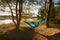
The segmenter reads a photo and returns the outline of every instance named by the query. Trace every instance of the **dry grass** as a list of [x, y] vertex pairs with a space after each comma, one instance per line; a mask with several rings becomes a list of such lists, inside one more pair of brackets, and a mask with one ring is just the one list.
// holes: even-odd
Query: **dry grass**
[[16, 30], [13, 23], [8, 24], [4, 24], [0, 25], [0, 40], [60, 40], [60, 29], [51, 27], [52, 28], [47, 28], [45, 24], [43, 24], [38, 27], [34, 28], [35, 29], [30, 28], [30, 26], [23, 22], [25, 20], [21, 21], [20, 29], [18, 30]]
[[[47, 28], [45, 24], [43, 24], [40, 26], [36, 28], [32, 29], [28, 26], [30, 25], [24, 24], [26, 23], [21, 22], [21, 26], [19, 30], [15, 30], [15, 28], [13, 24], [12, 23], [7, 25], [6, 24], [0, 25], [0, 39], [2, 40], [6, 39], [5, 40], [60, 40], [60, 36], [57, 36], [57, 39], [55, 38], [56, 36], [55, 37], [56, 34], [60, 33], [60, 29], [56, 28]], [[52, 39], [53, 38], [55, 39]], [[59, 34], [59, 35], [60, 35], [60, 34]]]

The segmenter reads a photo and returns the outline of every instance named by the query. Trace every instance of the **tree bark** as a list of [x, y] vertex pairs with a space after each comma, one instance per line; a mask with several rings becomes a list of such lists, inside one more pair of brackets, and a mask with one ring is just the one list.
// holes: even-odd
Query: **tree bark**
[[[20, 24], [21, 20], [21, 16], [22, 10], [23, 0], [18, 0], [16, 4], [16, 22], [17, 20], [16, 28], [19, 29]], [[19, 10], [18, 8], [19, 12], [17, 14], [17, 6], [19, 2]]]
[[[13, 20], [13, 22], [15, 24], [16, 29], [19, 29], [20, 23], [21, 22], [21, 13], [22, 13], [23, 0], [16, 0], [16, 21], [13, 14], [14, 14], [12, 10], [11, 7], [7, 1], [6, 2], [8, 4], [8, 7], [10, 8], [11, 14], [12, 15], [12, 20]], [[18, 8], [18, 3], [19, 3], [19, 8]], [[18, 10], [19, 10], [19, 11]], [[19, 13], [18, 13], [19, 12]]]
[[50, 14], [52, 6], [52, 0], [49, 0], [49, 6], [46, 19], [46, 26], [49, 27], [49, 26]]

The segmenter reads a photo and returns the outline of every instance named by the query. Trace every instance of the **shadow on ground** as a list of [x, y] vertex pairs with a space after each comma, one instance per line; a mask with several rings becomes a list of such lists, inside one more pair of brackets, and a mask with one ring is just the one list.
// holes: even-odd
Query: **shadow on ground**
[[60, 33], [56, 34], [52, 36], [45, 36], [41, 34], [36, 33], [33, 29], [29, 28], [23, 28], [22, 30], [18, 30], [14, 29], [9, 31], [2, 35], [0, 35], [0, 40], [60, 40]]
[[15, 30], [17, 29], [11, 30], [7, 32], [3, 35], [0, 36], [0, 40], [32, 40], [34, 36], [35, 33], [33, 29], [29, 28], [24, 28], [24, 30]]
[[52, 36], [46, 36], [42, 35], [45, 37], [49, 40], [60, 40], [60, 33], [59, 33], [57, 34], [56, 34]]

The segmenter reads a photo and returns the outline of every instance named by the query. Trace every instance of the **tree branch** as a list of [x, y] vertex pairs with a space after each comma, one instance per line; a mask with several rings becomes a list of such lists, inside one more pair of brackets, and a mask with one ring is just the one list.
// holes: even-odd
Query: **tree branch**
[[13, 11], [12, 11], [11, 7], [8, 2], [6, 2], [8, 6], [10, 9], [12, 17], [12, 19], [15, 25], [16, 25], [16, 23], [14, 19]]

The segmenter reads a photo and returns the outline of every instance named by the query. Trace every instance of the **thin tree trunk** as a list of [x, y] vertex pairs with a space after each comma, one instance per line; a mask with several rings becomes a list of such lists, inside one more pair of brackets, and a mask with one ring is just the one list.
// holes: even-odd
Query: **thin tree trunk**
[[23, 16], [21, 14], [23, 6], [23, 0], [20, 0], [19, 3], [19, 19], [18, 23], [20, 24], [21, 20], [21, 16]]
[[[19, 3], [19, 13], [16, 12], [16, 17], [17, 17], [17, 26], [16, 27], [19, 28], [20, 25], [20, 22], [21, 22], [22, 5], [23, 5], [23, 0], [19, 0], [18, 4]], [[17, 7], [16, 8], [17, 8]], [[17, 10], [17, 9], [16, 9]]]
[[10, 9], [12, 17], [12, 20], [14, 23], [16, 27], [16, 21], [15, 23], [13, 12], [11, 8], [11, 7], [7, 1], [6, 2], [7, 4]]
[[[22, 10], [23, 0], [16, 0], [16, 20], [15, 22], [13, 12], [11, 8], [11, 7], [7, 1], [5, 2], [7, 3], [9, 8], [10, 8], [11, 13], [13, 22], [15, 25], [16, 29], [19, 29], [20, 24], [21, 20], [21, 14]], [[19, 9], [17, 8], [18, 6], [18, 2], [19, 4]], [[19, 14], [18, 11], [17, 10], [19, 10]]]
[[18, 11], [18, 6], [19, 0], [16, 0], [16, 29], [19, 29], [18, 20], [18, 12], [17, 9]]

